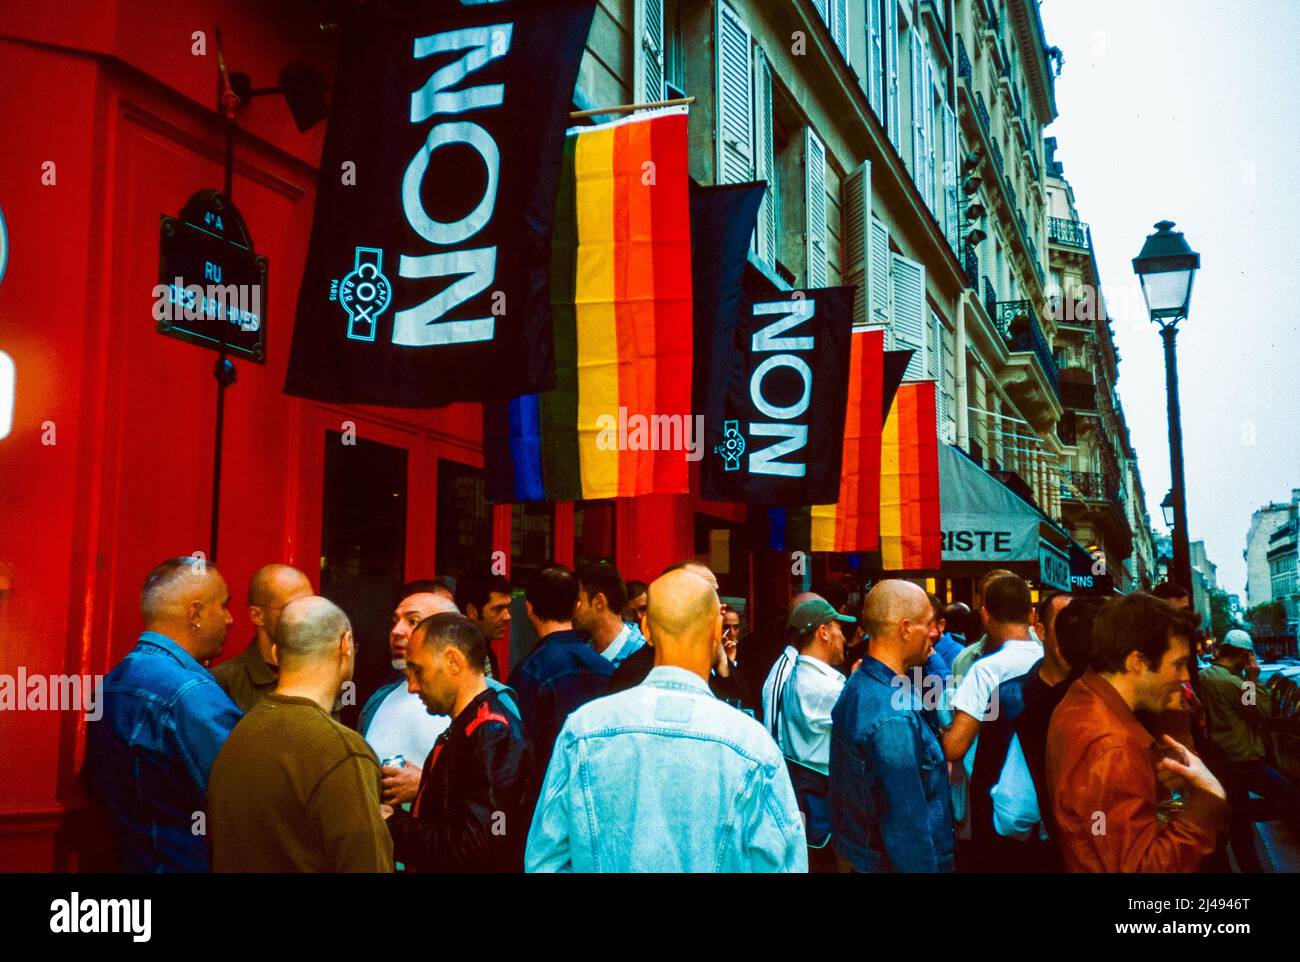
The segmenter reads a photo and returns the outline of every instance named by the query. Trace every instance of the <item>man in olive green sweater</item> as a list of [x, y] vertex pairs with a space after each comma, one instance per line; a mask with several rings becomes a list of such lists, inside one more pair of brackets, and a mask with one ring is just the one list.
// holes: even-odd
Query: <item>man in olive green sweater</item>
[[273, 649], [280, 671], [275, 691], [265, 696], [234, 728], [213, 765], [208, 790], [208, 828], [211, 835], [214, 871], [392, 872], [392, 840], [380, 814], [380, 774], [377, 757], [361, 737], [329, 716], [343, 684], [352, 678], [356, 650], [348, 619], [338, 607], [322, 597], [310, 596], [290, 602], [282, 611]]

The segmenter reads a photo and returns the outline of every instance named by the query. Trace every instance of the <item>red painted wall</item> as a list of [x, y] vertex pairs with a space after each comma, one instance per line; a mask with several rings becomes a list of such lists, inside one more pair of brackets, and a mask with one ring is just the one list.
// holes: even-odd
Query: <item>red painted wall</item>
[[[335, 36], [321, 31], [315, 3], [185, 0], [150, 5], [145, 17], [135, 3], [8, 0], [0, 7], [0, 114], [7, 132], [0, 156], [0, 200], [12, 243], [8, 274], [0, 285], [0, 347], [17, 362], [18, 383], [14, 430], [0, 445], [0, 674], [103, 674], [129, 650], [138, 634], [137, 592], [146, 572], [164, 557], [207, 550], [215, 392], [212, 352], [157, 334], [151, 312], [158, 262], [160, 214], [175, 215], [194, 190], [222, 186], [222, 139], [215, 113], [215, 25], [221, 23], [228, 67], [251, 74], [256, 86], [273, 85], [283, 64], [303, 59], [332, 75]], [[351, 419], [360, 436], [409, 449], [407, 577], [433, 574], [437, 458], [481, 465], [481, 421], [476, 404], [423, 412], [316, 404], [282, 395], [292, 318], [308, 240], [323, 125], [300, 135], [281, 98], [265, 96], [241, 114], [233, 195], [269, 268], [267, 364], [237, 363], [240, 379], [227, 395], [219, 566], [235, 596], [227, 654], [240, 652], [252, 629], [240, 604], [251, 572], [268, 561], [287, 561], [318, 578], [324, 433]], [[0, 870], [75, 869], [67, 822], [83, 807], [75, 777], [82, 760], [85, 722], [79, 713], [0, 711]], [[653, 574], [692, 552], [694, 499], [663, 497], [618, 505], [618, 562], [631, 578]], [[508, 509], [493, 525], [498, 546], [509, 550]], [[207, 31], [207, 56], [191, 53], [195, 30]], [[572, 552], [572, 509], [560, 507], [557, 527], [567, 527]], [[53, 161], [56, 183], [42, 186], [42, 164]]]

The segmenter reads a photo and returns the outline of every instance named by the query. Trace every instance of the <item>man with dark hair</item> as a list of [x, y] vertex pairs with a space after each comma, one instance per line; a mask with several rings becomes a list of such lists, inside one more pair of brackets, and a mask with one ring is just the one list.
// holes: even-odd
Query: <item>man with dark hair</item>
[[492, 643], [499, 641], [504, 637], [510, 625], [512, 592], [511, 584], [505, 576], [474, 571], [457, 581], [455, 596], [456, 607], [479, 627], [488, 641], [486, 669], [489, 677], [498, 677], [500, 673], [496, 664]]
[[1254, 821], [1261, 820], [1253, 810], [1251, 792], [1260, 796], [1262, 805], [1295, 825], [1300, 818], [1300, 790], [1268, 763], [1267, 722], [1274, 709], [1273, 692], [1259, 684], [1260, 669], [1250, 634], [1240, 628], [1226, 631], [1211, 665], [1200, 673], [1201, 689], [1207, 712], [1210, 738], [1222, 761], [1220, 769], [1231, 804], [1230, 834], [1232, 850], [1242, 872], [1262, 872], [1255, 846]]
[[[1070, 689], [1054, 713], [1049, 726], [1046, 755], [1047, 785], [1064, 866], [1067, 871], [1103, 872], [1136, 871], [1149, 872], [1194, 871], [1212, 850], [1227, 815], [1225, 790], [1201, 759], [1167, 735], [1159, 745], [1134, 715], [1136, 708], [1159, 712], [1188, 677], [1189, 639], [1196, 626], [1189, 616], [1151, 595], [1135, 594], [1108, 602], [1094, 620], [1091, 668]], [[1175, 809], [1162, 805], [1160, 786], [1180, 792], [1183, 806]]]
[[[973, 617], [973, 612], [968, 627], [967, 643], [963, 651], [957, 654], [951, 667], [954, 676], [960, 683], [976, 660], [996, 650], [998, 643], [986, 633], [972, 643], [970, 638], [980, 627], [979, 621]], [[983, 576], [979, 588], [979, 599], [982, 606], [989, 587], [994, 581], [1002, 577], [1014, 576], [1013, 572], [1005, 569], [994, 569]]]
[[578, 571], [579, 590], [578, 603], [573, 620], [575, 628], [590, 635], [592, 647], [616, 669], [628, 657], [644, 646], [645, 641], [639, 628], [623, 622], [621, 613], [626, 603], [626, 589], [619, 573], [611, 564], [588, 564]]
[[538, 773], [545, 772], [556, 737], [570, 713], [590, 700], [607, 693], [614, 666], [599, 654], [574, 630], [572, 622], [578, 601], [579, 580], [563, 565], [549, 564], [538, 569], [528, 581], [525, 591], [526, 610], [539, 641], [511, 675]]
[[393, 846], [380, 816], [380, 772], [376, 756], [360, 735], [331, 718], [330, 712], [344, 684], [351, 680], [356, 655], [350, 623], [340, 608], [322, 597], [309, 596], [289, 602], [281, 616], [273, 650], [279, 673], [276, 689], [262, 700], [236, 725], [213, 766], [209, 801], [214, 870], [221, 872], [392, 872]]
[[313, 594], [311, 583], [304, 573], [286, 564], [268, 564], [258, 569], [250, 580], [248, 592], [248, 615], [255, 629], [255, 636], [243, 653], [212, 669], [212, 674], [222, 688], [245, 714], [276, 686], [277, 670], [271, 655], [273, 640], [281, 612], [289, 602]]
[[635, 625], [640, 629], [648, 606], [647, 585], [644, 581], [632, 580], [626, 583], [627, 599], [622, 615], [624, 622]]
[[1005, 680], [1025, 674], [1043, 655], [1042, 644], [1030, 638], [1032, 603], [1029, 585], [1017, 575], [1011, 574], [991, 580], [984, 593], [980, 616], [993, 651], [975, 662], [960, 681], [952, 698], [953, 722], [942, 738], [948, 760], [957, 761], [966, 756], [980, 730], [980, 724], [987, 717], [997, 717], [1001, 707], [995, 702], [999, 685]]
[[[970, 796], [973, 868], [983, 871], [1046, 870], [1050, 865], [1051, 849], [1029, 830], [1013, 837], [1019, 841], [1007, 839], [1009, 833], [998, 831], [994, 800], [994, 788], [1001, 783], [1004, 792], [1011, 790], [1011, 783], [1000, 778], [1008, 763], [1015, 737], [1015, 726], [1023, 712], [1039, 700], [1058, 690], [1063, 697], [1070, 668], [1063, 658], [1055, 631], [1058, 616], [1071, 602], [1070, 594], [1052, 590], [1044, 594], [1035, 608], [1042, 642], [1043, 656], [1025, 673], [1001, 681], [996, 693], [997, 715], [981, 725], [970, 783]], [[1032, 793], [1032, 784], [1019, 787], [1022, 795]]]
[[1187, 611], [1192, 610], [1192, 597], [1187, 588], [1173, 582], [1163, 581], [1152, 590], [1152, 596], [1166, 601], [1176, 608]]
[[217, 568], [193, 557], [177, 557], [161, 563], [148, 574], [141, 591], [140, 606], [144, 629], [135, 646], [103, 680], [102, 716], [88, 724], [85, 772], [91, 794], [103, 805], [111, 822], [119, 870], [130, 872], [203, 872], [211, 867], [206, 833], [195, 833], [193, 817], [204, 809], [211, 767], [222, 745], [240, 718], [240, 712], [202, 664], [220, 653], [231, 618], [228, 608], [230, 592]]
[[430, 714], [449, 715], [453, 721], [438, 739], [423, 766], [421, 780], [410, 814], [386, 805], [381, 808], [394, 844], [394, 856], [410, 871], [459, 872], [521, 872], [533, 781], [531, 756], [519, 717], [489, 684], [482, 670], [487, 641], [476, 623], [454, 612], [430, 615], [418, 625], [407, 651], [408, 690], [418, 695]]

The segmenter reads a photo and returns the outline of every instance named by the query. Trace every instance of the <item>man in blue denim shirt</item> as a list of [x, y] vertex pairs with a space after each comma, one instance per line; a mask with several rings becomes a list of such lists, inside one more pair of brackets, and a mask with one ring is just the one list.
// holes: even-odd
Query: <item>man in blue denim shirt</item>
[[541, 568], [530, 578], [525, 590], [526, 607], [539, 641], [526, 658], [512, 672], [510, 679], [516, 691], [525, 731], [530, 743], [537, 772], [545, 771], [557, 735], [572, 711], [591, 700], [605, 694], [614, 671], [613, 664], [596, 652], [583, 636], [573, 630], [572, 621], [578, 601], [579, 584], [577, 578], [562, 565], [552, 564]]
[[858, 872], [948, 872], [954, 866], [954, 833], [947, 764], [931, 720], [922, 711], [921, 694], [908, 686], [905, 676], [910, 669], [923, 664], [937, 633], [934, 608], [923, 589], [908, 582], [888, 579], [877, 584], [867, 596], [862, 617], [870, 636], [869, 653], [847, 684], [832, 713], [830, 792], [833, 836], [838, 853]]
[[227, 610], [230, 595], [225, 581], [215, 568], [194, 557], [167, 560], [149, 573], [140, 596], [145, 629], [135, 647], [104, 679], [104, 716], [88, 728], [86, 771], [91, 792], [104, 806], [112, 822], [120, 868], [125, 871], [198, 872], [210, 869], [209, 848], [202, 820], [210, 768], [241, 713], [202, 663], [219, 655], [232, 617]]
[[650, 585], [647, 626], [657, 665], [639, 686], [593, 701], [571, 714], [558, 739], [528, 838], [526, 871], [635, 872], [801, 872], [807, 870], [806, 838], [790, 779], [780, 752], [759, 723], [711, 695], [707, 681], [721, 637], [722, 617], [716, 590], [700, 574], [679, 567]]

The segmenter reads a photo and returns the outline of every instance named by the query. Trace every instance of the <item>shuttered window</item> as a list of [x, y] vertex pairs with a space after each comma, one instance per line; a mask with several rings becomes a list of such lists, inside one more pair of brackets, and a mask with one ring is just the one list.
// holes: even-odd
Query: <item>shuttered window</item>
[[716, 134], [717, 140], [717, 183], [742, 183], [752, 181], [755, 174], [753, 134], [753, 72], [751, 64], [751, 37], [747, 26], [726, 3], [719, 3], [716, 32], [717, 70]]
[[945, 326], [937, 313], [930, 311], [927, 375], [936, 381], [936, 428], [938, 437], [942, 440], [948, 441], [949, 430], [948, 425], [950, 414], [949, 399], [946, 389], [947, 365], [948, 356]]
[[866, 161], [843, 181], [841, 200], [844, 244], [843, 253], [845, 266], [844, 283], [854, 287], [854, 296], [852, 318], [854, 326], [869, 324], [868, 297], [874, 279], [870, 276], [871, 174], [871, 163]]
[[640, 104], [665, 99], [665, 63], [664, 0], [636, 0], [636, 23], [640, 41], [634, 66], [635, 82], [634, 100]]
[[848, 0], [829, 0], [829, 9], [830, 17], [828, 25], [834, 42], [847, 62], [849, 56], [848, 47]]
[[897, 0], [884, 0], [884, 36], [888, 125], [888, 136], [895, 149], [900, 149], [901, 139], [898, 87], [898, 17]]
[[866, 90], [871, 107], [882, 124], [885, 120], [884, 104], [885, 98], [885, 74], [884, 45], [882, 37], [882, 11], [881, 0], [866, 0], [867, 16], [866, 20], [867, 40], [867, 69]]
[[912, 176], [924, 202], [929, 206], [931, 202], [928, 193], [928, 180], [925, 174], [926, 145], [925, 140], [925, 64], [924, 51], [919, 32], [915, 29], [910, 32], [911, 123], [912, 127]]
[[936, 163], [934, 109], [934, 90], [935, 70], [933, 62], [928, 50], [923, 50], [923, 59], [924, 69], [922, 89], [924, 158], [924, 175], [926, 182], [926, 196], [931, 211], [938, 219], [940, 208], [936, 185]]
[[890, 290], [889, 285], [891, 252], [889, 246], [889, 233], [883, 222], [873, 216], [870, 220], [869, 262], [867, 269], [869, 282], [868, 287], [869, 323], [883, 325], [888, 325], [890, 317]]
[[806, 198], [807, 284], [811, 287], [824, 287], [827, 282], [827, 245], [825, 153], [824, 145], [811, 128], [805, 128], [806, 166]]
[[779, 217], [775, 152], [775, 133], [773, 113], [773, 79], [770, 65], [761, 50], [754, 51], [755, 79], [756, 178], [765, 181], [767, 185], [759, 210], [754, 249], [758, 258], [770, 266], [775, 266], [779, 253], [778, 237]]
[[925, 267], [919, 263], [895, 253], [891, 255], [891, 328], [893, 345], [896, 350], [912, 349], [914, 353], [904, 377], [909, 380], [925, 379], [927, 370], [926, 347], [928, 321], [925, 294]]
[[961, 222], [959, 210], [958, 175], [960, 164], [956, 120], [956, 115], [951, 105], [945, 104], [942, 107], [943, 167], [943, 180], [945, 195], [945, 233], [953, 250], [960, 258], [960, 226]]

